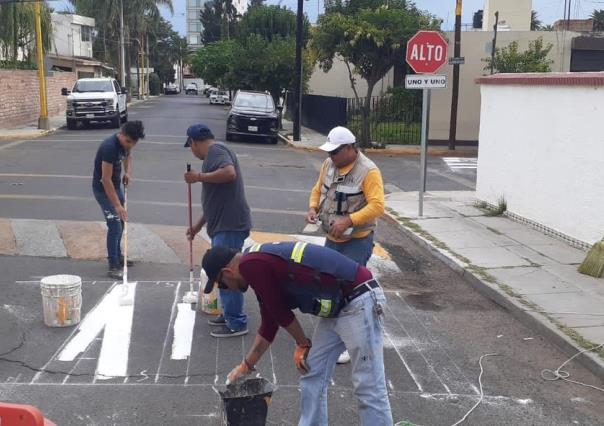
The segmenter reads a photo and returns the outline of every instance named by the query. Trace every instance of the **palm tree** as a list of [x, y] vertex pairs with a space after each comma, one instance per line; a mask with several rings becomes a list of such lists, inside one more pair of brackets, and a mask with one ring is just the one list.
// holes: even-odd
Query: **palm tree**
[[593, 21], [593, 31], [599, 32], [604, 31], [604, 9], [599, 9], [601, 10], [594, 10], [591, 16], [590, 16]]
[[533, 10], [531, 12], [531, 31], [537, 31], [541, 30], [542, 26], [542, 21], [539, 19], [537, 11]]
[[[35, 37], [35, 10], [33, 4], [0, 4], [0, 56], [6, 58], [6, 63], [16, 67], [20, 61], [27, 67], [33, 67], [34, 63]], [[50, 11], [45, 1], [42, 10], [42, 36], [43, 49], [47, 51], [50, 50], [52, 30]]]

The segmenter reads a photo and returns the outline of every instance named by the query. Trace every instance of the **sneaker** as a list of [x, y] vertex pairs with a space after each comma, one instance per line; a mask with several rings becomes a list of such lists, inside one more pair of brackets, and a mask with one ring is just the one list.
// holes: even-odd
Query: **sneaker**
[[[127, 266], [130, 267], [134, 266], [135, 262], [130, 260], [127, 261]], [[120, 266], [123, 267], [124, 265], [124, 258], [122, 255], [120, 258]]]
[[348, 351], [346, 349], [345, 351], [341, 353], [339, 357], [338, 356], [337, 364], [345, 364], [350, 362], [351, 360], [351, 358]]
[[208, 320], [208, 324], [214, 326], [226, 326], [226, 321], [223, 315], [219, 315], [219, 316], [212, 318]]
[[118, 279], [123, 279], [123, 272], [121, 268], [114, 267], [110, 267], [107, 274], [109, 277], [117, 280]]
[[222, 326], [222, 327], [211, 332], [211, 336], [218, 338], [223, 338], [240, 336], [244, 335], [248, 333], [248, 329], [247, 328], [242, 330], [236, 331], [234, 331], [230, 329], [226, 326]]

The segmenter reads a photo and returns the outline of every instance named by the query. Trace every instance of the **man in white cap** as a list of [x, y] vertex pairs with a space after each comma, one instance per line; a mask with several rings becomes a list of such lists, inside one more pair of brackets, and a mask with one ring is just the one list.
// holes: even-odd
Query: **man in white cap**
[[[325, 246], [333, 249], [345, 255], [365, 267], [371, 256], [374, 244], [374, 232], [378, 217], [384, 213], [384, 190], [382, 177], [377, 165], [355, 147], [356, 138], [350, 130], [339, 125], [329, 132], [326, 143], [319, 148], [328, 153], [328, 157], [323, 163], [318, 180], [312, 189], [309, 202], [309, 210], [306, 216], [307, 223], [320, 224], [327, 235]], [[338, 359], [338, 363], [347, 363], [351, 359], [346, 350]]]

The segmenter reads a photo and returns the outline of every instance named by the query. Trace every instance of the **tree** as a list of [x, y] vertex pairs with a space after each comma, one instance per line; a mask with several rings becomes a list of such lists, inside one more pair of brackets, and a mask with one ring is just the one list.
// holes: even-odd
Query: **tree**
[[594, 21], [593, 24], [593, 31], [600, 32], [604, 31], [604, 9], [599, 9], [601, 10], [594, 10], [590, 17]]
[[[34, 5], [30, 3], [12, 4], [0, 4], [0, 57], [6, 59], [6, 66], [28, 68], [35, 68], [35, 16]], [[45, 1], [42, 6], [42, 23], [43, 49], [46, 51], [50, 50], [52, 30], [50, 12], [51, 11]]]
[[543, 24], [541, 20], [539, 19], [538, 12], [532, 9], [531, 14], [531, 31], [538, 31], [542, 29]]
[[191, 60], [193, 72], [207, 83], [219, 87], [226, 87], [231, 86], [230, 76], [234, 60], [234, 54], [237, 42], [233, 40], [223, 40], [208, 44], [197, 50]]
[[231, 0], [212, 0], [205, 3], [200, 15], [200, 19], [203, 29], [201, 36], [201, 40], [202, 44], [209, 44], [224, 39], [228, 39], [236, 34], [236, 30], [238, 14]]
[[249, 3], [249, 9], [253, 8], [257, 6], [263, 6], [265, 0], [251, 0]]
[[[547, 58], [549, 53], [553, 47], [552, 43], [544, 47], [543, 37], [529, 43], [529, 49], [521, 53], [519, 50], [518, 42], [514, 41], [504, 48], [497, 48], [493, 64], [497, 73], [515, 73], [538, 72], [550, 72], [553, 61]], [[482, 60], [487, 63], [484, 69], [489, 70], [491, 66], [492, 58], [487, 58]]]
[[[267, 41], [270, 42], [278, 38], [295, 38], [296, 24], [296, 14], [290, 10], [283, 7], [273, 5], [271, 6], [258, 6], [250, 9], [242, 18], [238, 25], [239, 36], [240, 40], [244, 41], [248, 38], [250, 34], [257, 34]], [[305, 16], [304, 20], [303, 39], [304, 46], [308, 40], [310, 24]]]
[[[400, 0], [393, 0], [386, 4], [381, 0], [351, 0], [345, 3], [338, 2], [325, 4], [328, 12], [320, 17], [312, 35], [310, 46], [323, 71], [328, 72], [331, 68], [336, 57], [343, 60], [348, 69], [350, 83], [356, 99], [363, 107], [361, 111], [362, 125], [360, 139], [361, 146], [366, 147], [370, 145], [371, 138], [369, 120], [371, 99], [375, 85], [379, 82], [400, 58], [405, 56], [406, 42], [419, 28], [432, 28], [438, 23], [430, 16], [422, 13], [412, 5]], [[362, 101], [356, 87], [356, 75], [367, 81], [367, 90]]]

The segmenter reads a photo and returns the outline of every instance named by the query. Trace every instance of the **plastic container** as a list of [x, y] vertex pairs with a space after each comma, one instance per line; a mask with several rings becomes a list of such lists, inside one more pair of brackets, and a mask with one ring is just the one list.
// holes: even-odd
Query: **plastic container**
[[46, 277], [41, 280], [41, 292], [43, 300], [44, 323], [50, 327], [65, 327], [75, 325], [80, 323], [82, 298], [81, 291], [81, 277], [73, 275], [54, 275]]
[[200, 279], [201, 284], [200, 291], [200, 305], [202, 312], [211, 315], [219, 315], [221, 312], [219, 307], [218, 290], [216, 285], [214, 285], [212, 292], [208, 294], [203, 293], [203, 289], [208, 279], [203, 269], [201, 270]]
[[233, 384], [217, 390], [221, 397], [223, 402], [223, 420], [225, 425], [230, 426], [265, 426], [268, 412], [268, 406], [270, 405], [273, 393], [277, 387], [272, 383], [263, 378], [252, 378], [240, 383]]

